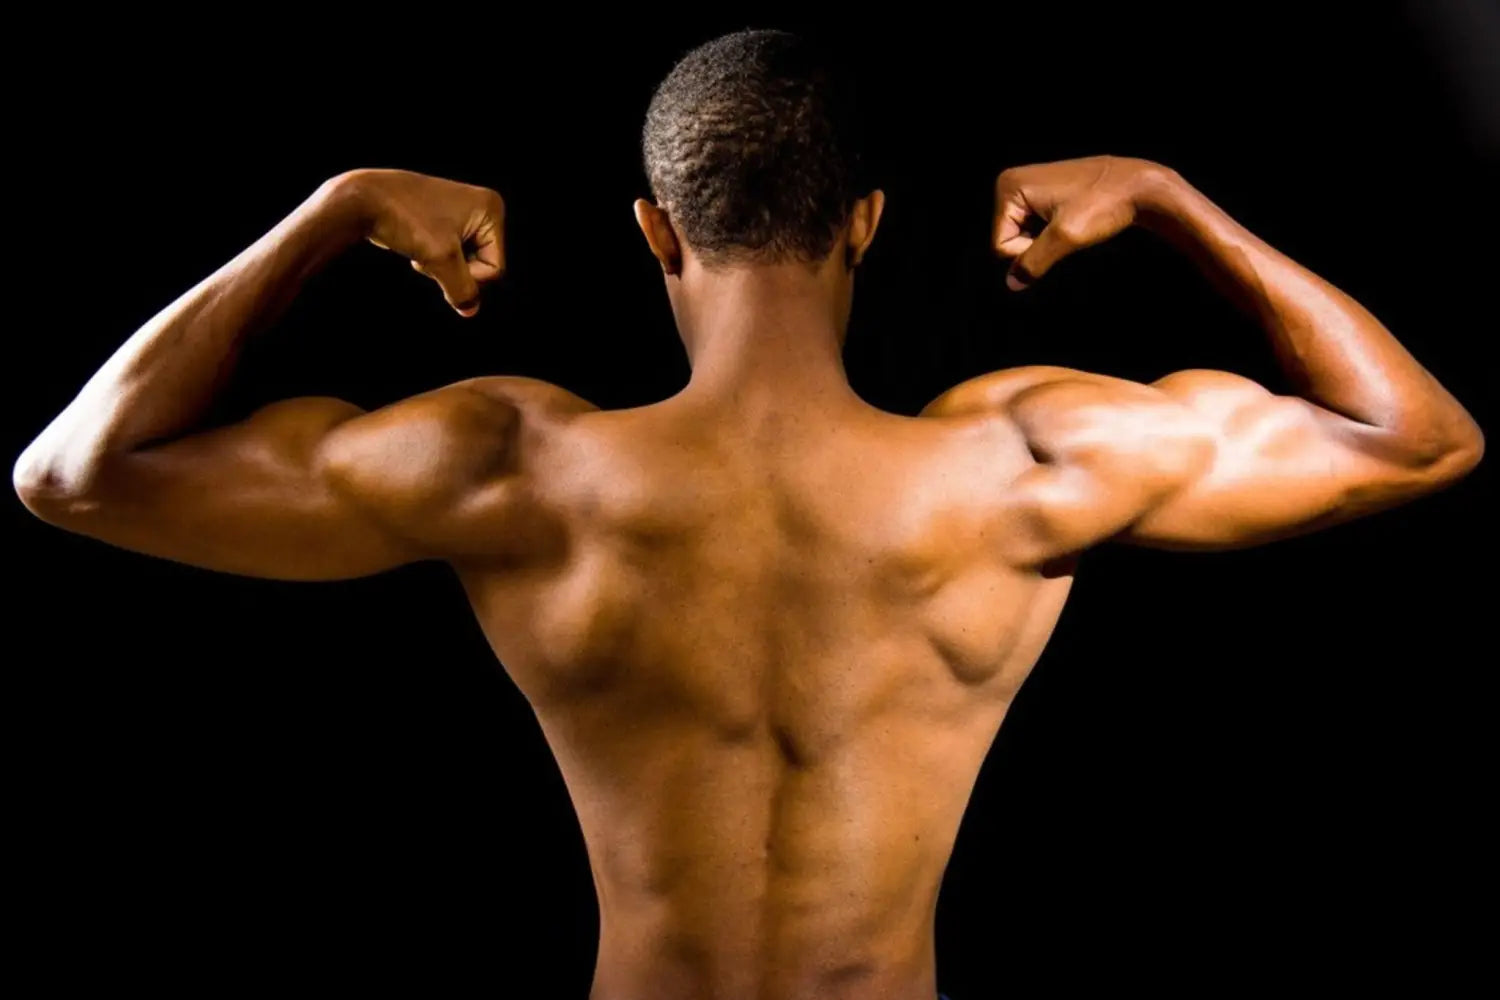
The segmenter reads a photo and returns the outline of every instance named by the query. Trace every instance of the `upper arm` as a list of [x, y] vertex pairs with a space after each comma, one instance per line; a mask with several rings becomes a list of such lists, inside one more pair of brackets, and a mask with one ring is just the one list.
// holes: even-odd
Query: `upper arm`
[[1453, 479], [1442, 460], [1387, 430], [1338, 414], [1301, 397], [1277, 395], [1250, 380], [1224, 372], [1192, 370], [1174, 373], [1152, 384], [1153, 389], [1189, 414], [1210, 446], [1207, 462], [1132, 521], [1123, 537], [1130, 542], [1166, 548], [1213, 549], [1244, 547], [1316, 530], [1378, 511], [1438, 488]]
[[485, 492], [503, 488], [507, 458], [518, 420], [514, 406], [459, 384], [367, 413], [349, 403], [327, 398], [299, 398], [271, 404], [238, 423], [139, 450], [103, 457], [83, 494], [29, 500], [38, 515], [61, 526], [128, 549], [215, 570], [280, 579], [337, 579], [366, 575], [414, 561], [447, 556], [464, 541], [453, 525], [455, 514]]
[[1275, 395], [1250, 380], [1223, 372], [1185, 370], [1148, 385], [1065, 369], [1035, 368], [996, 374], [944, 404], [949, 409], [966, 406], [1002, 412], [1020, 428], [1035, 461], [1016, 478], [1000, 501], [1008, 518], [1018, 526], [1020, 558], [1039, 562], [1073, 553], [1110, 538], [1166, 548], [1215, 549], [1241, 547], [1309, 531], [1391, 505], [1439, 483], [1420, 459], [1402, 450], [1384, 431], [1328, 411], [1304, 399]]

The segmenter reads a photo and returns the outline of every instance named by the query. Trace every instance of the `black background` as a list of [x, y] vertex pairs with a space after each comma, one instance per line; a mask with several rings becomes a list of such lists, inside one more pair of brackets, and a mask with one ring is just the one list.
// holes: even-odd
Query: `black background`
[[[1462, 78], [1414, 8], [1371, 5], [1329, 24], [1298, 8], [1212, 6], [1213, 18], [1061, 8], [929, 21], [782, 17], [762, 7], [607, 23], [564, 8], [516, 15], [431, 8], [319, 27], [247, 13], [215, 25], [43, 21], [11, 42], [41, 70], [11, 67], [13, 248], [9, 454], [16, 455], [130, 331], [277, 221], [328, 175], [356, 166], [401, 166], [497, 187], [509, 203], [510, 276], [473, 322], [453, 317], [431, 284], [372, 247], [356, 249], [313, 282], [282, 324], [251, 346], [216, 420], [289, 394], [337, 394], [369, 407], [477, 373], [519, 373], [553, 380], [609, 408], [670, 395], [688, 375], [655, 267], [631, 221], [630, 201], [643, 192], [637, 132], [653, 86], [687, 47], [739, 26], [800, 26], [840, 44], [857, 66], [889, 207], [860, 281], [847, 356], [852, 383], [869, 402], [908, 414], [957, 380], [1011, 365], [1045, 361], [1147, 380], [1181, 367], [1223, 367], [1281, 385], [1260, 335], [1165, 246], [1135, 232], [1065, 264], [1028, 294], [1010, 296], [987, 249], [992, 178], [1005, 165], [1105, 152], [1166, 161], [1253, 230], [1363, 301], [1492, 430], [1493, 248], [1486, 203], [1496, 165]], [[472, 974], [504, 995], [534, 976], [550, 997], [585, 995], [598, 925], [583, 843], [561, 779], [525, 702], [492, 659], [451, 575], [433, 564], [339, 585], [242, 580], [136, 556], [46, 527], [13, 501], [3, 511], [16, 588], [10, 597], [11, 855], [27, 949], [59, 984], [93, 976], [201, 996], [230, 981], [362, 988]], [[1086, 976], [1212, 992], [1227, 984], [1455, 977], [1477, 950], [1490, 890], [1493, 725], [1485, 696], [1492, 652], [1492, 460], [1461, 485], [1398, 511], [1276, 547], [1208, 557], [1106, 548], [1084, 562], [1072, 602], [983, 770], [946, 879], [938, 923], [939, 985], [962, 1000], [1035, 978], [1062, 985]]]

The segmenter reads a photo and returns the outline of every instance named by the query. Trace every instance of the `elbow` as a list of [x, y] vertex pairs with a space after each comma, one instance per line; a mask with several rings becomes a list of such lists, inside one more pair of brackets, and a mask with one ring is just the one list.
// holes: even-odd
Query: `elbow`
[[1482, 430], [1472, 418], [1467, 418], [1465, 431], [1461, 436], [1448, 461], [1452, 467], [1451, 478], [1455, 481], [1466, 476], [1478, 466], [1483, 457], [1485, 449], [1485, 438]]
[[45, 467], [38, 468], [36, 463], [29, 461], [24, 452], [13, 468], [13, 487], [18, 498], [24, 507], [34, 515], [45, 521], [52, 522], [57, 519], [59, 511], [67, 506], [66, 491], [61, 491], [56, 473]]
[[36, 455], [36, 447], [34, 444], [21, 453], [14, 463], [12, 474], [13, 487], [22, 504], [33, 513], [40, 516], [40, 508], [44, 505], [49, 494], [55, 491], [57, 484], [57, 476], [53, 466]]
[[34, 444], [19, 456], [14, 465], [12, 475], [13, 487], [19, 500], [32, 514], [49, 523], [65, 527], [79, 516], [98, 506], [97, 501], [90, 494], [85, 485], [91, 477], [66, 475], [56, 457], [44, 454]]
[[1437, 446], [1423, 449], [1422, 460], [1422, 477], [1433, 488], [1442, 488], [1457, 482], [1471, 473], [1479, 464], [1483, 457], [1485, 449], [1485, 436], [1477, 424], [1465, 411], [1456, 426]]

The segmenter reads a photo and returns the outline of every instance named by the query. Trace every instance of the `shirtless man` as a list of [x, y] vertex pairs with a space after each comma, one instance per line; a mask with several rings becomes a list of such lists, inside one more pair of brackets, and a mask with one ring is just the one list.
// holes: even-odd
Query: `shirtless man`
[[232, 427], [198, 426], [244, 338], [273, 320], [321, 264], [366, 237], [410, 259], [464, 316], [504, 269], [502, 197], [482, 188], [395, 170], [356, 170], [328, 181], [284, 221], [137, 331], [18, 459], [13, 478], [20, 497], [43, 520], [115, 545], [220, 571], [278, 579], [341, 580], [420, 560], [445, 560], [458, 574], [494, 650], [535, 709], [582, 821], [601, 914], [593, 1000], [860, 998], [933, 1000], [936, 896], [974, 780], [1003, 717], [1057, 622], [1079, 553], [1109, 539], [1206, 551], [1256, 544], [1383, 509], [1454, 483], [1480, 460], [1483, 435], [1461, 405], [1359, 304], [1247, 232], [1166, 166], [1105, 156], [1010, 169], [998, 175], [994, 241], [1018, 290], [1070, 254], [1139, 223], [1190, 252], [1254, 309], [1300, 396], [1279, 396], [1230, 373], [1183, 370], [1149, 385], [1047, 366], [995, 372], [954, 387], [913, 418], [872, 409], [849, 386], [840, 359], [855, 275], [881, 221], [882, 192], [859, 190], [840, 88], [792, 35], [741, 32], [696, 49], [664, 81], [649, 109], [643, 144], [654, 200], [634, 204], [693, 365], [688, 386], [655, 405], [604, 412], [562, 389], [523, 377], [477, 377], [367, 413], [333, 398], [275, 402]]

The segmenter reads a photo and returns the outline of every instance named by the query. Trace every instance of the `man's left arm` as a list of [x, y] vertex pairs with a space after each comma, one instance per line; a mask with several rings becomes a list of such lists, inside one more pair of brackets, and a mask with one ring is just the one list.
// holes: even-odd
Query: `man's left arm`
[[16, 461], [13, 476], [16, 491], [29, 510], [52, 524], [134, 550], [206, 567], [251, 575], [299, 579], [352, 577], [440, 553], [396, 526], [419, 505], [432, 514], [470, 487], [466, 463], [494, 470], [493, 449], [505, 447], [516, 415], [508, 403], [466, 385], [448, 387], [370, 414], [337, 399], [307, 398], [278, 402], [231, 426], [206, 431], [197, 424], [229, 373], [243, 340], [274, 320], [315, 270], [364, 237], [409, 257], [418, 270], [437, 280], [453, 308], [468, 316], [477, 309], [479, 284], [502, 273], [502, 202], [493, 191], [401, 171], [357, 171], [331, 180], [262, 238], [161, 312], [127, 340]]

